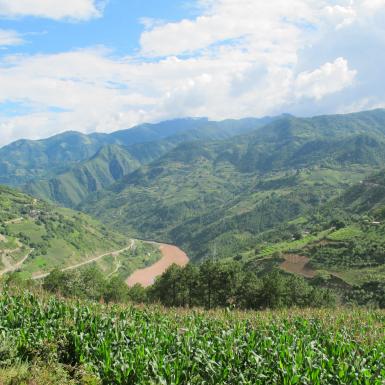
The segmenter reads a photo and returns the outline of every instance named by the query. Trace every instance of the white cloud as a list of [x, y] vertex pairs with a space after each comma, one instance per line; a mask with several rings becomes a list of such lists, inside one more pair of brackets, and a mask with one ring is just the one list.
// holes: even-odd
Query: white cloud
[[103, 4], [99, 1], [95, 0], [0, 0], [0, 16], [8, 18], [31, 16], [47, 18], [57, 20], [63, 19], [82, 20], [87, 20], [101, 16]]
[[17, 31], [0, 29], [0, 47], [10, 46], [22, 44], [23, 42], [22, 37], [16, 32]]
[[[331, 38], [343, 38], [344, 47], [355, 43], [354, 50], [360, 50], [367, 41], [355, 39], [356, 25], [369, 25], [382, 27], [374, 17], [381, 9], [383, 1], [317, 0], [200, 0], [201, 15], [194, 19], [171, 23], [148, 20], [141, 38], [141, 52], [135, 56], [118, 58], [105, 49], [90, 49], [47, 55], [17, 55], [0, 57], [0, 103], [11, 102], [28, 105], [27, 113], [0, 115], [0, 143], [4, 144], [21, 136], [40, 137], [70, 129], [85, 132], [118, 130], [145, 121], [154, 121], [184, 116], [206, 116], [213, 119], [236, 118], [294, 111], [305, 114], [309, 111], [319, 113], [340, 111], [345, 106], [367, 105], [356, 101], [369, 99], [371, 105], [380, 105], [385, 99], [385, 94], [367, 95], [367, 89], [361, 87], [369, 77], [358, 69], [361, 60], [367, 62], [368, 58], [357, 55], [349, 55], [349, 51], [336, 52], [330, 48]], [[384, 49], [383, 34], [372, 35], [378, 47]], [[312, 60], [305, 60], [305, 50]], [[371, 28], [364, 28], [370, 34]]]
[[332, 6], [328, 6], [324, 9], [327, 15], [332, 23], [336, 24], [336, 29], [339, 29], [351, 24], [356, 21], [357, 17], [357, 12], [355, 8], [350, 5], [345, 7], [340, 5], [336, 5]]
[[295, 82], [295, 92], [298, 97], [309, 97], [318, 100], [322, 99], [326, 95], [340, 91], [348, 86], [352, 85], [357, 72], [349, 69], [348, 63], [345, 59], [340, 57], [332, 63], [326, 63], [319, 68], [311, 72], [304, 72], [299, 74]]
[[[271, 49], [272, 44], [290, 43], [289, 42], [297, 43], [299, 28], [293, 22], [298, 20], [308, 23], [312, 23], [320, 8], [315, 0], [293, 0], [289, 2], [285, 0], [264, 1], [257, 2], [250, 0], [218, 0], [218, 1], [205, 1], [205, 14], [193, 20], [186, 19], [179, 22], [169, 23], [155, 27], [143, 33], [141, 38], [142, 54], [150, 56], [162, 56], [193, 52], [221, 42], [242, 39], [247, 45], [251, 44], [255, 48], [263, 50]], [[297, 15], [301, 15], [300, 20]]]

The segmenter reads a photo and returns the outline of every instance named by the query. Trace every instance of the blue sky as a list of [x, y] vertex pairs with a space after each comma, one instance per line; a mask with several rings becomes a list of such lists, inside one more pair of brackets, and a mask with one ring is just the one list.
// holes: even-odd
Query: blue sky
[[30, 54], [43, 53], [55, 53], [98, 45], [103, 45], [112, 49], [117, 54], [123, 55], [134, 54], [140, 47], [139, 39], [143, 29], [142, 18], [150, 18], [160, 20], [176, 21], [186, 17], [193, 17], [194, 10], [182, 1], [172, 0], [110, 0], [104, 8], [103, 16], [84, 21], [68, 20], [52, 20], [47, 18], [27, 16], [8, 19], [4, 18], [0, 21], [1, 29], [17, 30], [25, 41], [22, 47], [18, 46], [7, 46], [7, 53], [26, 53]]
[[303, 116], [331, 113], [343, 113], [385, 106], [384, 74], [385, 62], [385, 0], [271, 0], [267, 2], [251, 0], [145, 0], [0, 0], [0, 146], [20, 138], [40, 138], [68, 130], [110, 132], [141, 123], [190, 116], [202, 116], [218, 119], [271, 115], [287, 112]]

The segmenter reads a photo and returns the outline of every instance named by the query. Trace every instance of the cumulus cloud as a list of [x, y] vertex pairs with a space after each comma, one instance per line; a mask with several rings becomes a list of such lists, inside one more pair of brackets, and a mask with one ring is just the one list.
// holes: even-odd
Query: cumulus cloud
[[295, 82], [295, 92], [298, 97], [309, 97], [318, 100], [322, 99], [326, 95], [337, 92], [351, 85], [357, 73], [357, 71], [349, 69], [348, 63], [345, 59], [340, 57], [332, 63], [326, 63], [319, 68], [313, 71], [300, 73]]
[[103, 3], [92, 0], [11, 0], [0, 0], [0, 16], [2, 17], [11, 18], [29, 16], [42, 17], [57, 20], [63, 19], [86, 20], [101, 16], [103, 5]]
[[10, 46], [22, 44], [23, 42], [22, 37], [16, 32], [17, 31], [0, 29], [0, 47]]
[[191, 52], [202, 49], [214, 44], [237, 42], [243, 45], [252, 46], [256, 49], [266, 50], [282, 43], [296, 43], [299, 37], [297, 32], [301, 29], [295, 22], [300, 20], [302, 24], [315, 22], [315, 16], [321, 8], [315, 0], [293, 0], [289, 1], [279, 0], [258, 2], [247, 0], [218, 0], [201, 2], [205, 7], [205, 14], [193, 20], [186, 19], [181, 21], [157, 26], [143, 33], [141, 38], [142, 54], [148, 56], [159, 56], [174, 55]]
[[[271, 0], [267, 2], [251, 0], [199, 0], [200, 15], [194, 19], [168, 23], [148, 19], [142, 36], [140, 52], [135, 56], [118, 57], [106, 49], [86, 49], [55, 54], [3, 56], [0, 60], [0, 105], [10, 101], [22, 105], [28, 105], [28, 109], [18, 115], [0, 114], [0, 143], [4, 144], [21, 136], [39, 137], [71, 129], [85, 132], [118, 130], [146, 121], [156, 121], [185, 116], [206, 116], [212, 119], [236, 118], [290, 112], [305, 114], [309, 111], [319, 113], [338, 112], [345, 106], [364, 105], [357, 100], [367, 100], [365, 106], [380, 105], [385, 98], [382, 94], [368, 96], [362, 86], [368, 78], [356, 68], [360, 59], [346, 51], [341, 53], [330, 50], [331, 31], [350, 45], [353, 40], [356, 24], [382, 27], [374, 17], [385, 4], [380, 0], [339, 0]], [[382, 35], [373, 33], [373, 43], [384, 49]], [[313, 60], [304, 60], [305, 50]], [[363, 39], [356, 44], [366, 44]], [[370, 34], [371, 28], [364, 28]]]

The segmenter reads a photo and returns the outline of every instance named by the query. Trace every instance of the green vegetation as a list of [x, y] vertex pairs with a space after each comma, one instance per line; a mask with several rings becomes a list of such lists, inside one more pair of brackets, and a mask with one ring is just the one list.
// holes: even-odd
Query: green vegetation
[[[9, 273], [4, 277], [6, 284], [0, 298], [0, 384], [126, 385], [139, 384], [382, 385], [385, 377], [384, 340], [385, 313], [377, 308], [385, 309], [385, 172], [380, 170], [385, 164], [385, 111], [379, 110], [360, 114], [302, 119], [287, 116], [271, 121], [264, 127], [255, 120], [216, 122], [186, 120], [158, 125], [144, 125], [134, 130], [105, 135], [80, 136], [71, 133], [44, 141], [14, 144], [0, 152], [0, 166], [8, 170], [4, 174], [18, 184], [29, 180], [28, 173], [37, 177], [28, 187], [35, 193], [69, 206], [75, 205], [103, 220], [104, 225], [83, 213], [56, 207], [10, 189], [0, 187], [0, 271]], [[180, 245], [194, 260], [185, 267], [172, 266], [148, 288], [127, 286], [124, 281], [134, 270], [154, 263], [161, 255], [154, 245], [128, 239], [119, 230], [141, 238], [166, 241]], [[31, 150], [14, 165], [4, 164], [3, 154], [19, 154], [27, 148]], [[71, 153], [71, 139], [87, 151], [85, 157]], [[48, 274], [40, 280], [27, 279], [40, 273]], [[37, 164], [27, 158], [37, 154]]]
[[[84, 267], [74, 271], [63, 271], [55, 270], [44, 278], [43, 288], [52, 293], [63, 295], [67, 297], [118, 302], [125, 302], [129, 299], [134, 302], [160, 303], [169, 307], [203, 307], [209, 309], [221, 307], [228, 307], [242, 309], [258, 309], [290, 307], [310, 307], [333, 306], [336, 302], [336, 298], [330, 290], [321, 288], [310, 284], [301, 277], [283, 273], [276, 269], [267, 274], [251, 267], [250, 265], [244, 266], [237, 262], [222, 262], [206, 261], [198, 266], [190, 264], [185, 267], [172, 266], [156, 279], [155, 284], [145, 289], [137, 285], [132, 288], [128, 288], [119, 274], [106, 275], [95, 265]], [[18, 282], [17, 275], [12, 275], [7, 279], [7, 284]], [[110, 290], [111, 285], [115, 290]]]
[[288, 230], [289, 226], [301, 228], [301, 224], [292, 221], [314, 215], [328, 203], [373, 172], [383, 167], [385, 161], [384, 110], [379, 110], [358, 114], [302, 119], [286, 116], [252, 132], [225, 140], [184, 142], [169, 151], [163, 156], [122, 178], [111, 187], [89, 196], [79, 207], [121, 230], [132, 232], [143, 238], [158, 239], [177, 244], [185, 249], [193, 259], [201, 259], [211, 255], [230, 258], [236, 253], [245, 252], [271, 235], [271, 229], [282, 235], [280, 240], [290, 241], [295, 232]]
[[96, 266], [102, 271], [105, 276], [116, 276], [124, 280], [132, 274], [135, 270], [150, 266], [161, 258], [161, 253], [158, 247], [149, 243], [136, 240], [134, 240], [132, 248], [118, 254], [109, 254], [102, 258], [95, 261]]
[[[71, 298], [89, 299], [95, 301], [102, 301], [107, 303], [112, 302], [126, 303], [129, 298], [129, 290], [124, 281], [117, 276], [108, 277], [95, 265], [83, 267], [74, 271], [66, 271], [54, 270], [45, 278], [42, 287], [47, 291]], [[16, 286], [12, 276], [7, 279], [7, 283]], [[17, 283], [17, 275], [16, 280]]]
[[335, 304], [336, 299], [330, 290], [311, 286], [301, 277], [282, 273], [277, 270], [273, 270], [267, 274], [258, 274], [249, 264], [243, 265], [236, 262], [220, 262], [206, 261], [198, 266], [190, 265], [183, 268], [173, 265], [160, 277], [156, 281], [154, 285], [148, 289], [148, 297], [150, 301], [158, 301], [166, 306], [194, 307], [195, 306], [204, 307], [208, 309], [220, 307], [230, 307], [248, 309], [258, 309], [290, 307], [313, 307], [330, 306]]
[[[67, 301], [27, 293], [12, 296], [4, 292], [0, 297], [0, 313], [2, 336], [0, 354], [1, 366], [0, 381], [6, 384], [22, 384], [37, 378], [38, 384], [163, 384], [249, 384], [272, 385], [301, 384], [324, 385], [381, 385], [385, 376], [384, 345], [384, 332], [385, 314], [381, 311], [352, 309], [271, 311], [246, 313], [223, 311], [210, 312], [165, 310], [157, 307], [108, 306], [77, 301]], [[45, 383], [41, 379], [49, 375]]]
[[75, 166], [70, 170], [52, 179], [36, 182], [29, 183], [25, 189], [29, 193], [35, 196], [49, 200], [55, 201], [70, 207], [73, 207], [80, 203], [88, 194], [109, 186], [123, 176], [138, 168], [140, 164], [130, 153], [120, 146], [114, 145], [108, 145], [101, 148], [99, 152], [89, 160], [83, 162]]
[[62, 208], [57, 208], [51, 205], [6, 187], [0, 187], [0, 256], [2, 272], [22, 271], [24, 277], [48, 273], [54, 269], [63, 269], [86, 262], [97, 257], [95, 261], [105, 275], [117, 275], [126, 279], [134, 270], [153, 263], [160, 258], [160, 252], [155, 246], [138, 241], [133, 241], [119, 233], [110, 229], [85, 214]]

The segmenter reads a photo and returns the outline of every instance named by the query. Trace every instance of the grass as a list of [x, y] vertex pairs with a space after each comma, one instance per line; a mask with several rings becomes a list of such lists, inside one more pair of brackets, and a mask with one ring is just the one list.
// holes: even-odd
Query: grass
[[33, 242], [41, 242], [42, 240], [42, 236], [47, 234], [43, 226], [40, 226], [35, 223], [32, 219], [27, 219], [29, 220], [24, 220], [20, 223], [12, 224], [9, 225], [9, 231], [13, 234], [17, 234], [21, 233], [28, 234], [28, 236], [31, 240]]
[[353, 225], [354, 226], [350, 226], [343, 228], [342, 228], [329, 234], [327, 238], [330, 240], [335, 241], [348, 241], [354, 239], [354, 238], [362, 236], [363, 234], [362, 230], [357, 226]]
[[319, 240], [325, 237], [329, 233], [329, 229], [321, 232], [316, 235], [308, 235], [298, 240], [288, 241], [281, 242], [264, 247], [258, 255], [260, 257], [266, 257], [271, 255], [277, 252], [293, 252], [302, 249], [307, 246], [311, 243]]
[[357, 269], [349, 269], [338, 272], [339, 275], [343, 280], [352, 285], [361, 285], [368, 282], [385, 282], [385, 266], [381, 264], [380, 266], [371, 268]]
[[18, 244], [16, 238], [11, 236], [7, 236], [5, 240], [0, 241], [0, 250], [13, 250], [18, 248]]
[[97, 261], [96, 263], [100, 270], [106, 275], [116, 275], [125, 280], [127, 278], [136, 270], [153, 264], [161, 258], [161, 254], [159, 248], [154, 245], [145, 243], [141, 241], [135, 240], [135, 244], [133, 250], [128, 250], [116, 256], [108, 255]]
[[21, 365], [33, 365], [37, 358], [68, 369], [83, 367], [103, 384], [237, 384], [270, 385], [308, 384], [317, 385], [382, 385], [385, 374], [384, 340], [385, 312], [360, 309], [287, 310], [258, 312], [167, 310], [160, 307], [108, 306], [77, 301], [67, 301], [26, 293], [14, 296], [4, 293], [0, 297], [0, 319], [2, 327], [3, 345], [1, 359], [7, 361], [7, 369]]

